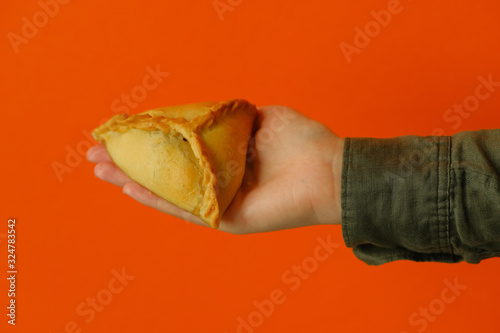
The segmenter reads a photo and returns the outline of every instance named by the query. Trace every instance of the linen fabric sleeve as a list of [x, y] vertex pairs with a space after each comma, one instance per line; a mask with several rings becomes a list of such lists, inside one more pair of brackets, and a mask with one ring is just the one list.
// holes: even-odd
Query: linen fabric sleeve
[[451, 136], [405, 136], [387, 139], [367, 138], [346, 138], [344, 143], [341, 191], [342, 219], [342, 232], [346, 245], [353, 248], [354, 255], [368, 264], [377, 265], [397, 260], [429, 261], [453, 263], [464, 261], [477, 264], [484, 259], [500, 255], [500, 130], [482, 130], [471, 132], [464, 132]]

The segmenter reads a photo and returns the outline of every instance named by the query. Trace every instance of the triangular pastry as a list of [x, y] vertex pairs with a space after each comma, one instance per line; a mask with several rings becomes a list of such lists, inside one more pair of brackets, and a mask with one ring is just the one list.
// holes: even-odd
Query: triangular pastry
[[94, 138], [104, 144], [113, 162], [131, 178], [162, 198], [197, 216], [212, 227], [217, 228], [224, 212], [231, 202], [241, 184], [245, 169], [247, 147], [256, 113], [256, 107], [244, 100], [233, 100], [219, 103], [201, 103], [160, 108], [133, 115], [122, 114], [114, 116], [105, 123], [93, 131]]

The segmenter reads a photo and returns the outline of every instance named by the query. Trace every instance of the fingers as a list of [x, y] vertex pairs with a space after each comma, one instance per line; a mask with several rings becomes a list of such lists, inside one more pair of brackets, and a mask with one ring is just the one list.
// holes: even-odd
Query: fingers
[[134, 182], [128, 182], [123, 188], [123, 192], [131, 197], [135, 200], [142, 204], [155, 209], [163, 213], [174, 216], [187, 221], [200, 225], [207, 226], [202, 220], [195, 216], [183, 210], [161, 198], [153, 193], [142, 186]]
[[104, 161], [100, 162], [95, 166], [94, 171], [95, 176], [105, 181], [118, 186], [122, 187], [128, 183], [133, 182], [133, 180], [129, 178], [126, 174], [110, 161]]
[[127, 175], [111, 162], [104, 161], [97, 164], [94, 170], [95, 175], [99, 178], [105, 181], [113, 184], [117, 186], [123, 187], [123, 192], [142, 204], [160, 211], [166, 214], [175, 216], [181, 219], [200, 225], [208, 226], [197, 217], [179, 208], [154, 194], [131, 179]]
[[87, 158], [90, 162], [97, 163], [94, 169], [95, 176], [105, 181], [118, 186], [123, 187], [123, 192], [142, 204], [155, 209], [159, 211], [199, 225], [208, 226], [202, 220], [192, 214], [188, 213], [154, 194], [131, 179], [120, 169], [112, 162], [104, 145], [100, 144], [90, 148], [87, 153]]
[[127, 183], [133, 181], [111, 161], [111, 159], [104, 145], [100, 144], [90, 148], [87, 152], [87, 158], [89, 161], [97, 164], [94, 169], [95, 176], [105, 181], [118, 186], [123, 187]]
[[97, 163], [105, 161], [111, 161], [111, 159], [108, 154], [106, 149], [103, 144], [99, 144], [90, 148], [87, 152], [87, 157], [88, 161], [95, 163]]
[[87, 158], [90, 162], [97, 163], [94, 169], [95, 176], [105, 181], [118, 186], [123, 187], [127, 183], [134, 181], [131, 179], [112, 162], [110, 158], [104, 145], [100, 144], [90, 148], [87, 153]]

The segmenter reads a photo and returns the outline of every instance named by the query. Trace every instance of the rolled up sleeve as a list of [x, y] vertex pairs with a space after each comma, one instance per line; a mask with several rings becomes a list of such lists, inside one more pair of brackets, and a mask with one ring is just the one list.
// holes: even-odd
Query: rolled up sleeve
[[397, 260], [430, 261], [453, 263], [463, 261], [477, 264], [483, 259], [500, 255], [500, 130], [483, 130], [474, 132], [464, 132], [451, 136], [406, 136], [387, 139], [365, 138], [346, 138], [343, 153], [342, 188], [341, 200], [342, 206], [342, 231], [346, 246], [352, 247], [355, 255], [368, 264], [377, 265]]

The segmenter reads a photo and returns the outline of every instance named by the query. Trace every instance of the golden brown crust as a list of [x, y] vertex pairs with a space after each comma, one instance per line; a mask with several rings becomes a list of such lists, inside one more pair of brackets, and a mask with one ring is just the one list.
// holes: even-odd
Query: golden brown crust
[[244, 100], [231, 100], [218, 103], [200, 103], [160, 108], [133, 115], [116, 115], [95, 130], [93, 134], [96, 139], [105, 144], [113, 161], [130, 177], [172, 203], [198, 216], [212, 227], [217, 228], [223, 213], [229, 205], [241, 183], [244, 171], [247, 146], [256, 112], [255, 106]]

